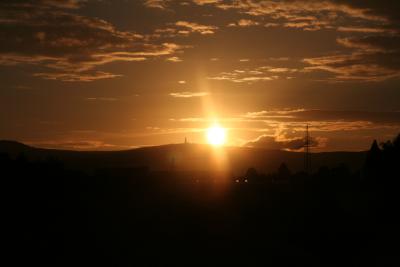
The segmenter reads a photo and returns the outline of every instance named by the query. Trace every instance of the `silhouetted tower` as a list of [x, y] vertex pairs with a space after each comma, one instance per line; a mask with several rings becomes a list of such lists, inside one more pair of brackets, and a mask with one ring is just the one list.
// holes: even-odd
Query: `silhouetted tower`
[[184, 142], [184, 144], [187, 144], [187, 137], [185, 137]]
[[304, 144], [304, 171], [307, 173], [309, 173], [311, 168], [310, 151], [311, 144], [310, 139], [309, 130], [309, 126], [310, 125], [306, 124], [306, 128]]

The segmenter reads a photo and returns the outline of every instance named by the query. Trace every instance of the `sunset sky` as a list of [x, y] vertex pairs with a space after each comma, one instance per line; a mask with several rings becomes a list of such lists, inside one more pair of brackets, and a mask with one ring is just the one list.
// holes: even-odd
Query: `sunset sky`
[[183, 142], [186, 136], [191, 143], [206, 143], [205, 130], [215, 122], [226, 129], [227, 145], [295, 150], [301, 147], [305, 126], [308, 122], [315, 146], [312, 151], [366, 150], [374, 138], [384, 142], [400, 132], [400, 1], [272, 1], [238, 0], [35, 0], [28, 1], [3, 0], [0, 5], [0, 139], [16, 140], [39, 147], [86, 150], [115, 150], [144, 146]]

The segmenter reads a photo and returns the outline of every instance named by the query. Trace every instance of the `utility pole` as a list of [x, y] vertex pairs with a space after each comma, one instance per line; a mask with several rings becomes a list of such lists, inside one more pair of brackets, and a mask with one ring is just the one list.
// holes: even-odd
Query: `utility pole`
[[310, 173], [311, 168], [310, 151], [311, 144], [310, 139], [309, 130], [309, 126], [307, 123], [306, 126], [305, 138], [304, 147], [304, 170], [307, 174]]

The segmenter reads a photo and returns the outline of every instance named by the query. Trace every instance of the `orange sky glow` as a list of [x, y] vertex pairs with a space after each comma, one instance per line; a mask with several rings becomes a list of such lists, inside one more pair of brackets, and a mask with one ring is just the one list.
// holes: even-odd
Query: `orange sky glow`
[[[391, 139], [400, 130], [400, 31], [400, 19], [398, 13], [398, 3], [377, 4], [373, 1], [329, 1], [169, 0], [113, 1], [109, 0], [15, 1], [9, 0], [0, 2], [0, 40], [0, 76], [2, 82], [0, 92], [0, 139], [16, 140], [39, 147], [81, 150], [115, 150], [173, 143], [205, 143], [300, 151], [306, 123], [310, 125], [314, 151], [367, 150], [373, 138], [381, 141]], [[209, 131], [216, 121], [222, 130]]]

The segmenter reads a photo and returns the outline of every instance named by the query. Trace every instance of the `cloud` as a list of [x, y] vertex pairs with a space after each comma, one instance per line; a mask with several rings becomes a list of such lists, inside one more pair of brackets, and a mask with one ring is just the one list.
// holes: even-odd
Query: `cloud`
[[207, 78], [211, 80], [224, 81], [229, 81], [237, 83], [248, 83], [250, 84], [255, 82], [264, 81], [269, 81], [273, 80], [277, 78], [276, 76], [252, 76], [240, 77], [237, 73], [232, 73], [224, 72], [219, 74], [221, 75], [209, 77]]
[[360, 49], [364, 50], [363, 53], [359, 53], [357, 54], [361, 55], [367, 51], [370, 52], [378, 52], [381, 50], [376, 48], [368, 44], [360, 42], [354, 41], [354, 38], [337, 38], [336, 40], [338, 44], [348, 48], [353, 48]]
[[114, 74], [106, 72], [96, 71], [98, 72], [84, 73], [81, 72], [77, 73], [59, 73], [55, 72], [41, 73], [35, 73], [34, 76], [36, 77], [40, 77], [47, 80], [58, 80], [66, 82], [91, 82], [97, 80], [114, 78], [119, 77], [123, 76], [122, 75]]
[[243, 117], [250, 118], [266, 118], [277, 117], [294, 118], [294, 116], [290, 114], [298, 114], [305, 111], [305, 109], [291, 109], [287, 108], [289, 109], [276, 110], [272, 110], [266, 111], [267, 110], [252, 112], [247, 112], [247, 113], [243, 115]]
[[279, 23], [269, 22], [265, 24], [264, 23], [264, 27], [268, 28], [271, 27], [276, 27], [280, 25]]
[[[294, 150], [301, 150], [304, 143], [305, 126], [308, 124], [313, 143], [312, 151], [341, 150], [353, 150], [358, 151], [362, 149], [367, 149], [372, 136], [387, 134], [392, 135], [400, 130], [400, 111], [391, 111], [385, 112], [381, 111], [345, 110], [324, 110], [297, 108], [286, 108], [282, 109], [272, 109], [248, 112], [232, 117], [226, 117], [220, 116], [217, 121], [229, 129], [232, 144], [271, 149]], [[214, 118], [206, 117], [183, 117], [179, 118], [171, 118], [170, 122], [175, 124], [178, 128], [187, 127], [197, 127], [201, 126], [205, 128], [216, 120]], [[235, 136], [242, 139], [234, 139]]]
[[59, 141], [26, 141], [27, 144], [43, 148], [57, 149], [74, 150], [84, 150], [82, 151], [91, 150], [111, 150], [124, 149], [128, 147], [117, 146], [112, 144], [106, 143], [104, 141], [94, 140], [61, 140]]
[[119, 100], [117, 98], [109, 97], [90, 97], [86, 98], [86, 100], [91, 101], [115, 101]]
[[[243, 146], [250, 147], [263, 148], [267, 149], [280, 150], [299, 150], [303, 148], [305, 143], [304, 138], [279, 139], [278, 137], [274, 136], [265, 135], [261, 135], [255, 139], [247, 142]], [[312, 137], [310, 143], [311, 147], [315, 147], [319, 146], [318, 139]]]
[[333, 27], [330, 22], [322, 20], [309, 21], [307, 20], [305, 21], [293, 21], [287, 22], [283, 24], [283, 27], [291, 28], [295, 28], [302, 29], [306, 31], [315, 31], [323, 29], [329, 29], [333, 28]]
[[276, 68], [272, 68], [273, 67], [266, 69], [270, 72], [281, 73], [290, 72], [294, 71], [291, 69], [282, 67]]
[[[232, 129], [236, 128], [248, 131], [265, 132], [268, 130], [275, 132], [275, 136], [279, 136], [279, 140], [291, 138], [298, 137], [299, 132], [303, 135], [306, 123], [310, 126], [310, 130], [318, 134], [334, 132], [372, 130], [383, 129], [392, 130], [398, 130], [400, 126], [400, 111], [382, 112], [339, 110], [315, 110], [300, 108], [288, 109], [276, 109], [248, 112], [235, 117], [219, 117], [219, 121]], [[173, 118], [169, 120], [178, 123], [195, 123], [194, 125], [201, 123], [208, 124], [213, 122], [214, 118], [202, 117], [185, 117], [183, 118]], [[292, 133], [287, 133], [292, 130]]]
[[219, 0], [193, 0], [194, 3], [198, 5], [214, 4], [220, 3], [223, 1]]
[[[360, 1], [300, 1], [272, 1], [268, 0], [260, 1], [236, 0], [228, 1], [209, 1], [193, 0], [194, 4], [202, 5], [207, 4], [212, 5], [216, 8], [224, 10], [229, 10], [255, 17], [261, 17], [269, 20], [264, 27], [274, 27], [279, 26], [304, 30], [311, 31], [336, 28], [339, 23], [344, 23], [364, 21], [381, 25], [390, 23], [390, 16], [385, 12], [376, 12], [377, 5], [360, 4]], [[228, 26], [238, 26], [238, 23], [232, 23]], [[243, 26], [249, 26], [249, 24], [244, 23]]]
[[388, 53], [400, 50], [400, 35], [372, 35], [368, 36], [348, 38], [338, 38], [339, 43], [347, 47], [354, 48], [358, 48], [363, 49], [368, 48], [375, 51], [380, 52], [386, 52]]
[[299, 122], [303, 123], [309, 121], [315, 121], [330, 122], [334, 121], [343, 122], [367, 121], [373, 123], [391, 123], [400, 124], [400, 111], [374, 111], [331, 110], [309, 109], [300, 108], [294, 109], [288, 108], [286, 109], [278, 109], [266, 110], [244, 113], [243, 117], [262, 120], [271, 118], [271, 116], [284, 116], [280, 118], [282, 122]]
[[[313, 80], [333, 82], [379, 82], [400, 77], [400, 65], [397, 59], [400, 55], [399, 33], [400, 17], [396, 11], [400, 8], [400, 4], [397, 0], [382, 4], [373, 0], [359, 1], [328, 0], [320, 1], [271, 1], [267, 0], [259, 1], [237, 0], [192, 0], [192, 4], [201, 6], [206, 5], [229, 12], [248, 17], [227, 25], [231, 27], [247, 27], [256, 25], [262, 21], [265, 27], [281, 27], [308, 31], [327, 30], [331, 31], [336, 30], [338, 34], [346, 35], [337, 38], [337, 44], [343, 48], [330, 54], [313, 57], [307, 57], [302, 61], [308, 65], [301, 72], [308, 73], [328, 73], [328, 78], [318, 78]], [[271, 75], [252, 75], [248, 74], [242, 77], [232, 72], [226, 72], [208, 78], [215, 80], [227, 80], [235, 82], [250, 83], [258, 81], [267, 81], [277, 79]], [[194, 30], [188, 30], [180, 34], [187, 34]], [[291, 79], [295, 76], [285, 76], [285, 79]], [[342, 49], [352, 49], [354, 51], [348, 52]], [[357, 35], [349, 38], [350, 33]], [[163, 1], [167, 5], [173, 2]], [[359, 36], [362, 34], [369, 34], [366, 36]]]
[[169, 0], [145, 0], [144, 2], [144, 6], [149, 7], [147, 8], [152, 8], [165, 9], [171, 1]]
[[154, 39], [162, 39], [162, 38], [171, 40], [171, 38], [180, 37], [189, 37], [191, 33], [199, 33], [203, 35], [209, 35], [214, 34], [218, 27], [210, 25], [205, 25], [194, 22], [182, 21], [178, 21], [173, 23], [167, 23], [165, 28], [160, 28], [155, 30], [153, 34], [149, 35]]
[[270, 57], [269, 60], [274, 61], [287, 61], [290, 59], [287, 57]]
[[35, 0], [13, 1], [7, 0], [2, 3], [2, 5], [15, 6], [19, 6], [32, 7], [42, 9], [54, 8], [65, 9], [78, 9], [83, 5], [89, 0]]
[[149, 126], [145, 129], [149, 131], [147, 133], [146, 131], [146, 136], [151, 135], [168, 135], [173, 134], [190, 133], [203, 132], [204, 130], [204, 128], [194, 128], [196, 127], [188, 128], [164, 128], [156, 126]]
[[[286, 0], [280, 1], [262, 0], [258, 1], [240, 0], [187, 0], [194, 4], [200, 6], [208, 5], [221, 10], [232, 11], [254, 17], [262, 17], [264, 20], [269, 19], [264, 26], [269, 27], [280, 26], [312, 31], [347, 26], [338, 24], [356, 23], [361, 21], [379, 26], [393, 24], [400, 22], [400, 18], [396, 11], [400, 8], [398, 1], [391, 1], [383, 4], [375, 1], [350, 1], [338, 0], [308, 1], [302, 0], [294, 1]], [[148, 0], [144, 3], [150, 7], [165, 9], [165, 8], [173, 3], [179, 3], [179, 1], [167, 0]], [[228, 26], [251, 26], [246, 21], [255, 21], [251, 19], [245, 19], [243, 25], [238, 25], [238, 23], [232, 23]], [[340, 28], [340, 32], [352, 29]]]
[[231, 23], [227, 26], [232, 27], [246, 27], [255, 26], [259, 25], [259, 22], [253, 20], [247, 19], [241, 19], [237, 22], [235, 23]]
[[367, 13], [379, 16], [391, 21], [392, 23], [396, 23], [400, 22], [400, 17], [398, 11], [400, 7], [400, 3], [397, 1], [388, 1], [382, 2], [371, 0], [366, 0], [362, 1], [354, 0], [349, 1], [347, 0], [335, 0], [339, 4], [343, 4], [349, 5], [355, 8], [363, 9]]
[[215, 76], [210, 76], [207, 78], [211, 80], [228, 81], [238, 83], [253, 83], [263, 81], [269, 81], [276, 80], [282, 78], [288, 78], [287, 74], [291, 74], [296, 72], [299, 70], [292, 68], [288, 68], [265, 66], [252, 68], [244, 69], [238, 69], [228, 72], [222, 72]]
[[198, 24], [199, 23], [184, 21], [177, 21], [175, 24], [176, 26], [184, 28], [190, 31], [191, 32], [197, 32], [203, 35], [212, 34], [214, 34], [218, 27], [214, 26]]
[[394, 35], [379, 35], [377, 36], [354, 37], [340, 38], [337, 39], [338, 44], [353, 50], [351, 53], [331, 55], [312, 58], [306, 58], [302, 61], [312, 66], [305, 67], [305, 71], [325, 71], [334, 75], [329, 80], [333, 81], [355, 81], [368, 82], [373, 81], [377, 82], [400, 77], [400, 63], [397, 59], [400, 55], [400, 36]]
[[349, 4], [341, 3], [333, 1], [258, 1], [236, 0], [234, 1], [214, 1], [214, 6], [221, 9], [227, 10], [231, 9], [254, 16], [269, 16], [278, 19], [285, 19], [302, 18], [305, 20], [310, 18], [309, 14], [328, 15], [334, 17], [340, 14], [350, 17], [360, 19], [376, 21], [386, 21], [385, 17], [378, 14], [374, 14], [368, 7], [361, 7]]
[[180, 62], [184, 61], [180, 58], [175, 56], [176, 57], [170, 57], [166, 59], [167, 61], [172, 62]]
[[137, 62], [156, 57], [171, 56], [182, 51], [185, 47], [169, 42], [161, 43], [156, 40], [150, 40], [144, 36], [130, 31], [121, 31], [117, 29], [110, 23], [101, 19], [84, 16], [69, 12], [70, 9], [79, 8], [84, 1], [58, 1], [42, 0], [23, 4], [18, 1], [14, 4], [0, 4], [0, 11], [3, 15], [0, 21], [0, 65], [15, 66], [23, 64], [40, 65], [44, 70], [33, 75], [36, 77], [65, 81], [93, 81], [99, 79], [107, 79], [122, 76], [118, 74], [107, 73], [97, 68], [112, 62], [121, 61]]
[[350, 32], [369, 33], [379, 33], [392, 32], [394, 31], [389, 29], [383, 28], [379, 28], [375, 27], [373, 28], [369, 27], [365, 27], [347, 26], [339, 26], [337, 29], [337, 31], [342, 32]]
[[172, 92], [174, 93], [170, 93], [169, 95], [176, 98], [186, 98], [201, 97], [206, 96], [209, 94], [206, 92]]
[[[296, 135], [296, 133], [304, 133], [305, 124], [308, 124], [311, 131], [315, 134], [322, 135], [328, 134], [333, 132], [340, 133], [344, 131], [359, 131], [382, 130], [388, 130], [392, 131], [400, 128], [400, 112], [395, 111], [389, 112], [350, 111], [326, 110], [289, 109], [281, 110], [267, 110], [255, 112], [250, 112], [246, 113], [241, 116], [244, 120], [241, 122], [263, 122], [265, 126], [261, 126], [260, 130], [271, 129], [279, 129], [275, 136], [286, 136], [287, 134], [279, 133], [284, 130], [291, 131]], [[291, 138], [296, 137], [292, 134]]]

